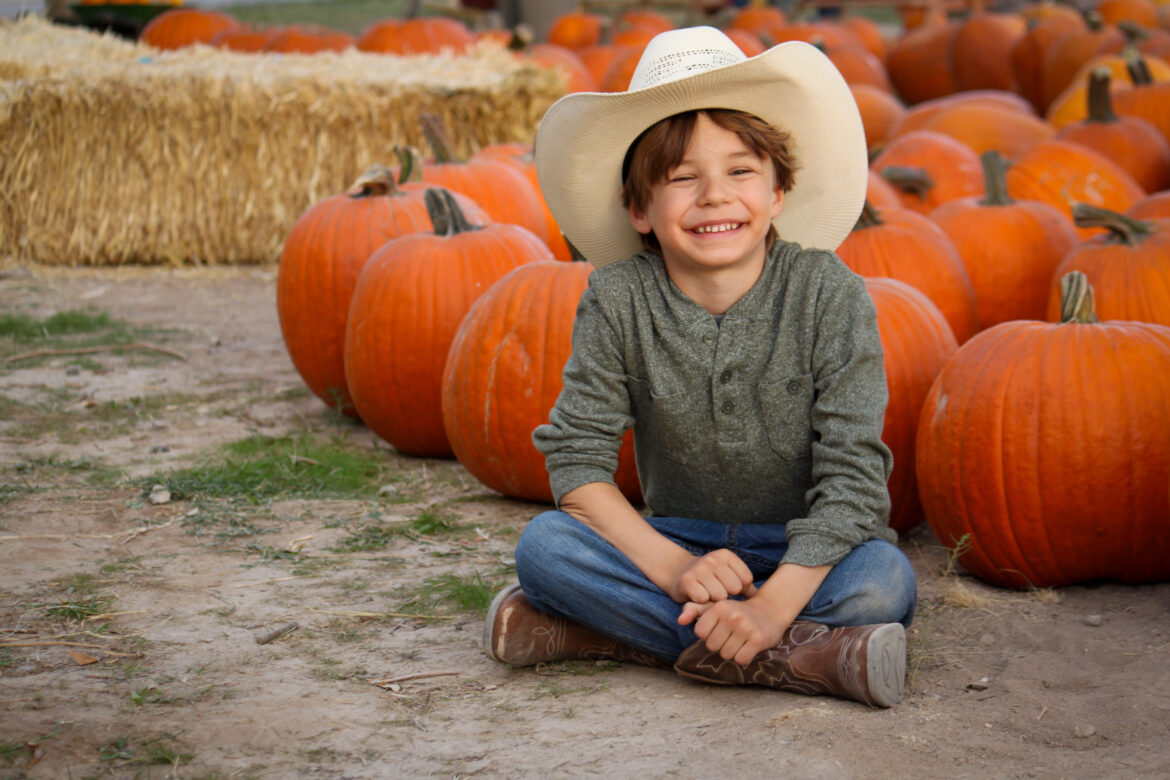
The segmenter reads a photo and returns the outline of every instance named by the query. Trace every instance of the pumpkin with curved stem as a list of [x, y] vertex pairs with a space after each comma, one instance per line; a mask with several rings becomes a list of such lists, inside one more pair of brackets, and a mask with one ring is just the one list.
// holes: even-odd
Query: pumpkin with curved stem
[[1143, 118], [1153, 124], [1166, 139], [1170, 142], [1170, 81], [1154, 81], [1148, 63], [1139, 58], [1131, 64], [1130, 73], [1134, 88], [1117, 94], [1114, 98], [1114, 109], [1118, 114]]
[[1138, 583], [1170, 578], [1170, 509], [1166, 492], [1170, 469], [1170, 327], [1134, 322], [1098, 322], [1092, 312], [1091, 290], [1083, 274], [1071, 274], [1062, 280], [1064, 306], [1061, 322], [1011, 321], [986, 330], [961, 347], [939, 374], [923, 407], [917, 435], [917, 468], [920, 495], [930, 527], [943, 545], [962, 550], [958, 562], [984, 581], [1008, 587], [1054, 587], [1101, 579]]
[[947, 135], [927, 130], [919, 130], [889, 138], [869, 166], [894, 186], [900, 195], [902, 206], [925, 215], [944, 203], [954, 199], [983, 193], [983, 180], [979, 157], [969, 146]]
[[[361, 175], [346, 193], [330, 197], [310, 207], [295, 223], [282, 249], [276, 282], [277, 310], [282, 336], [294, 367], [313, 393], [330, 406], [346, 414], [355, 414], [345, 377], [343, 358], [345, 329], [351, 297], [362, 268], [373, 252], [392, 238], [432, 227], [419, 185], [397, 185], [390, 170], [376, 163]], [[487, 222], [487, 216], [469, 199], [462, 204], [470, 221], [480, 224]]]
[[240, 22], [233, 16], [223, 12], [189, 8], [176, 8], [164, 11], [153, 18], [143, 27], [138, 39], [143, 43], [165, 50], [175, 49], [199, 43], [209, 43], [217, 34], [240, 26]]
[[958, 342], [962, 343], [977, 332], [978, 324], [973, 291], [963, 263], [949, 237], [925, 216], [906, 209], [888, 209], [879, 213], [867, 202], [856, 226], [836, 251], [845, 265], [864, 277], [891, 277], [907, 283], [924, 293], [941, 310]]
[[[1057, 280], [1073, 270], [1084, 273], [1096, 291], [1096, 311], [1104, 320], [1133, 320], [1170, 326], [1170, 219], [1137, 220], [1122, 214], [1084, 204], [1078, 204], [1072, 209], [1077, 226], [1106, 228], [1108, 232], [1080, 244], [1063, 258], [1055, 272]], [[1051, 287], [1047, 310], [1048, 320], [1055, 320], [1060, 314], [1060, 290], [1055, 280]]]
[[1113, 111], [1110, 90], [1111, 75], [1108, 69], [1102, 67], [1091, 74], [1087, 98], [1087, 117], [1082, 121], [1065, 126], [1057, 133], [1058, 138], [1082, 144], [1110, 158], [1129, 173], [1144, 190], [1151, 192], [1170, 187], [1170, 141], [1161, 135], [1155, 126], [1142, 118], [1130, 116], [1119, 116]]
[[437, 188], [428, 190], [425, 197], [434, 232], [416, 232], [386, 243], [371, 256], [360, 274], [351, 301], [344, 342], [345, 377], [359, 417], [378, 435], [404, 454], [432, 457], [451, 457], [453, 453], [444, 431], [441, 410], [441, 379], [448, 350], [461, 321], [476, 299], [504, 274], [523, 263], [553, 259], [544, 243], [529, 231], [516, 225], [493, 223], [477, 228], [466, 221], [450, 192]]
[[1131, 69], [1140, 69], [1149, 74], [1150, 81], [1164, 81], [1170, 79], [1170, 64], [1163, 58], [1145, 55], [1132, 48], [1128, 48], [1118, 53], [1095, 57], [1085, 64], [1065, 90], [1051, 103], [1044, 116], [1058, 130], [1088, 117], [1090, 82], [1094, 73], [1100, 69], [1105, 69], [1110, 74], [1109, 89], [1111, 96], [1130, 90], [1134, 87]]
[[1042, 105], [1037, 108], [1042, 113], [1046, 113], [1050, 105], [1066, 90], [1082, 67], [1096, 56], [1119, 52], [1125, 47], [1126, 37], [1117, 26], [1104, 23], [1094, 11], [1086, 14], [1087, 29], [1080, 31], [1071, 31], [1058, 38], [1047, 50], [1042, 68], [1042, 82], [1044, 87]]
[[956, 199], [939, 207], [929, 216], [953, 241], [971, 280], [981, 329], [1015, 319], [1044, 319], [1047, 303], [1047, 287], [1057, 266], [1079, 240], [1070, 219], [1047, 202], [1015, 200], [1008, 195], [1005, 179], [1005, 161], [997, 152], [989, 151], [982, 156], [985, 179], [985, 196]]
[[889, 278], [873, 277], [865, 279], [866, 288], [875, 305], [889, 395], [882, 438], [893, 454], [894, 467], [888, 482], [891, 499], [890, 527], [902, 535], [920, 524], [924, 517], [917, 489], [917, 477], [914, 463], [916, 434], [922, 405], [935, 378], [958, 347], [953, 334], [942, 313], [923, 293], [903, 282]]
[[[544, 423], [562, 388], [562, 370], [572, 350], [571, 337], [577, 302], [587, 286], [592, 266], [585, 262], [532, 262], [515, 269], [499, 280], [473, 305], [459, 326], [447, 356], [442, 383], [442, 410], [444, 427], [456, 457], [472, 475], [494, 490], [516, 498], [551, 503], [553, 499], [544, 457], [533, 445], [531, 435], [536, 426]], [[626, 434], [614, 480], [623, 494], [636, 504], [641, 498], [630, 433]]]

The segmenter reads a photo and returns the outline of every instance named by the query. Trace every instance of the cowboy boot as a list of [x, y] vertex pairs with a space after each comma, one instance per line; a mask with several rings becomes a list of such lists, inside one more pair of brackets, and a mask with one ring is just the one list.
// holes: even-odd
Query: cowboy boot
[[756, 684], [781, 690], [812, 695], [829, 695], [861, 702], [874, 707], [890, 707], [903, 699], [907, 659], [905, 631], [901, 624], [892, 623], [830, 629], [822, 624], [798, 621], [787, 629], [780, 644], [759, 654], [744, 667], [709, 650], [701, 640], [685, 649], [676, 662], [675, 669], [682, 677], [729, 685]]
[[528, 666], [539, 663], [566, 660], [614, 660], [658, 668], [671, 668], [671, 662], [635, 649], [565, 618], [547, 613], [532, 606], [519, 585], [515, 584], [504, 589], [495, 596], [486, 616], [483, 637], [484, 650], [490, 659], [517, 667]]

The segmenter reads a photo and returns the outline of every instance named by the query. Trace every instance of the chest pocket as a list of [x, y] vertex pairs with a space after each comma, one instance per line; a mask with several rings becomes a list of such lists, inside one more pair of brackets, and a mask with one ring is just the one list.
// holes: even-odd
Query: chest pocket
[[762, 415], [770, 445], [777, 454], [786, 459], [810, 458], [813, 438], [811, 415], [814, 398], [813, 379], [811, 373], [785, 378], [775, 382], [763, 382], [758, 386]]

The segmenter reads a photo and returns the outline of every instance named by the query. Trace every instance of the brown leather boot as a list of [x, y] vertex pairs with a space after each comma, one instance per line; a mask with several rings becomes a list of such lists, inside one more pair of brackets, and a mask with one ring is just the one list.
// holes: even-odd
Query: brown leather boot
[[675, 664], [675, 670], [684, 677], [720, 684], [757, 684], [781, 690], [812, 695], [829, 695], [861, 702], [876, 707], [890, 707], [903, 699], [907, 659], [905, 633], [902, 624], [893, 623], [831, 629], [823, 624], [799, 621], [790, 626], [780, 644], [759, 654], [744, 668], [709, 651], [702, 640], [685, 649]]
[[671, 668], [671, 662], [635, 649], [565, 618], [546, 613], [531, 605], [517, 583], [506, 588], [495, 596], [486, 616], [483, 637], [484, 650], [491, 659], [517, 667], [529, 666], [537, 663], [566, 660], [614, 660], [658, 668]]

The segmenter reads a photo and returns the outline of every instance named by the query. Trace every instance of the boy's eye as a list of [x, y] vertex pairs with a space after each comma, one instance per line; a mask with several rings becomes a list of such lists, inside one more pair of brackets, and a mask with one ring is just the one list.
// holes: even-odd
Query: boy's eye
[[668, 180], [670, 182], [680, 182], [689, 181], [695, 177], [691, 174], [681, 173], [672, 175]]

